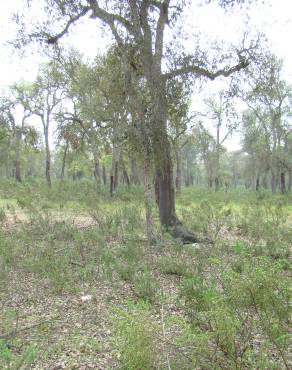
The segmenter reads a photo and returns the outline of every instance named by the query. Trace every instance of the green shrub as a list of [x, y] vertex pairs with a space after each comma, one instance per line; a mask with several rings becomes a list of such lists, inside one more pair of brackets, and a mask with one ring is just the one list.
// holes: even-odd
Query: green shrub
[[37, 349], [35, 345], [28, 345], [21, 348], [20, 352], [16, 346], [17, 352], [13, 351], [13, 346], [4, 341], [5, 340], [0, 339], [0, 367], [6, 369], [22, 369], [29, 368], [35, 359], [37, 355]]
[[135, 275], [133, 279], [134, 290], [138, 297], [150, 302], [150, 303], [154, 303], [158, 296], [160, 287], [158, 281], [156, 280], [148, 269], [143, 270], [145, 271], [138, 271]]
[[114, 309], [111, 316], [113, 327], [114, 339], [114, 343], [118, 352], [118, 356], [122, 369], [129, 370], [135, 370], [139, 369], [144, 370], [155, 369], [159, 369], [159, 359], [161, 355], [159, 352], [159, 348], [156, 334], [159, 330], [151, 318], [148, 311], [137, 307], [129, 312], [119, 309]]
[[[289, 303], [291, 299], [291, 291], [289, 287], [288, 278], [283, 273], [283, 266], [263, 257], [251, 259], [249, 255], [245, 255], [245, 251], [237, 246], [238, 260], [242, 259], [240, 269], [226, 268], [226, 264], [217, 264], [214, 270], [214, 279], [206, 280], [203, 275], [184, 278], [180, 286], [180, 296], [189, 318], [190, 322], [183, 336], [185, 341], [184, 345], [192, 345], [191, 356], [196, 359], [199, 367], [206, 366], [206, 362], [213, 361], [207, 368], [235, 368], [239, 369], [252, 368], [262, 368], [263, 363], [270, 368], [278, 368], [287, 367], [289, 342]], [[204, 348], [200, 347], [203, 342]]]
[[158, 261], [159, 270], [166, 274], [173, 275], [184, 276], [189, 274], [190, 266], [189, 267], [187, 262], [178, 255], [176, 256], [169, 256], [161, 257]]

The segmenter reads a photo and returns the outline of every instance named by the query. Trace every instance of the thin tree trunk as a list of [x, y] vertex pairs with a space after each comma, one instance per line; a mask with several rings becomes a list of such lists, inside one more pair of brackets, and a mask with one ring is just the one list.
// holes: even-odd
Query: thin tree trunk
[[43, 113], [41, 116], [41, 120], [43, 125], [43, 129], [45, 141], [45, 146], [46, 160], [45, 169], [46, 179], [49, 187], [51, 187], [51, 156], [49, 144], [49, 129], [50, 115], [51, 111], [48, 109], [47, 113], [46, 111], [46, 115], [45, 117]]
[[285, 172], [281, 171], [280, 176], [280, 190], [282, 194], [286, 193], [286, 187], [285, 176]]
[[64, 151], [62, 160], [61, 175], [60, 174], [61, 182], [65, 181], [64, 180], [65, 170], [66, 163], [66, 159], [69, 145], [68, 141], [66, 141], [66, 145]]
[[110, 196], [112, 197], [114, 194], [114, 177], [112, 174], [110, 177]]
[[288, 191], [290, 192], [292, 189], [292, 171], [289, 171], [288, 184]]
[[102, 176], [104, 185], [106, 185], [107, 181], [106, 170], [104, 163], [102, 166]]
[[48, 133], [48, 129], [46, 129], [45, 132], [45, 141], [46, 159], [46, 176], [47, 182], [49, 187], [51, 187], [51, 155], [49, 146]]
[[276, 191], [276, 177], [274, 172], [272, 170], [271, 179], [271, 187], [272, 193], [275, 193]]
[[260, 185], [260, 178], [258, 174], [256, 177], [256, 183], [255, 187], [256, 191], [259, 191]]
[[216, 153], [216, 157], [215, 172], [214, 183], [215, 185], [215, 189], [216, 193], [219, 189], [220, 185], [219, 173], [220, 175], [220, 157], [219, 142], [219, 138], [220, 126], [218, 123], [217, 130], [217, 138]]
[[123, 176], [123, 182], [127, 184], [128, 188], [131, 184], [131, 181], [127, 171], [125, 163], [123, 157], [123, 156], [121, 153], [119, 163], [121, 167]]
[[123, 176], [124, 180], [129, 188], [130, 184], [131, 185], [130, 179], [126, 169], [124, 165], [123, 168]]
[[22, 182], [21, 169], [21, 142], [22, 132], [20, 128], [15, 128], [15, 178], [17, 182]]
[[267, 172], [266, 174], [266, 171], [263, 178], [263, 182], [262, 182], [264, 189], [268, 189]]
[[182, 167], [181, 154], [179, 149], [177, 150], [176, 151], [176, 190], [178, 194], [181, 192], [182, 180]]
[[15, 163], [15, 178], [17, 182], [22, 182], [21, 171], [20, 161], [16, 160]]
[[110, 178], [110, 193], [112, 197], [114, 193], [117, 189], [119, 181], [119, 168], [120, 148], [121, 147], [116, 144], [113, 144], [112, 161], [111, 173]]
[[219, 189], [219, 178], [216, 174], [215, 180], [214, 178], [215, 189], [216, 193]]
[[132, 183], [134, 183], [136, 185], [140, 184], [140, 182], [137, 169], [137, 163], [135, 158], [132, 158], [131, 161], [131, 179]]
[[93, 172], [96, 183], [98, 186], [100, 183], [100, 168], [98, 152], [97, 146], [94, 135], [90, 131], [90, 142], [93, 156], [94, 164], [94, 170]]
[[119, 184], [119, 162], [118, 159], [115, 163], [114, 172], [114, 190], [116, 191]]
[[100, 169], [99, 162], [100, 161], [96, 160], [94, 162], [94, 176], [97, 184], [100, 184]]

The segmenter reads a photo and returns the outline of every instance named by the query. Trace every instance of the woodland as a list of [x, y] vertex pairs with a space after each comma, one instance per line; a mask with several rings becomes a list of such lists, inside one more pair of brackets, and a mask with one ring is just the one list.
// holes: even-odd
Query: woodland
[[[34, 81], [20, 80], [0, 90], [0, 369], [125, 369], [129, 370], [172, 369], [291, 369], [291, 257], [292, 235], [292, 88], [286, 75], [285, 62], [274, 52], [265, 34], [246, 29], [236, 45], [225, 42], [202, 42], [200, 32], [186, 25], [186, 15], [194, 4], [207, 8], [215, 5], [230, 18], [245, 14], [256, 1], [242, 0], [40, 0], [23, 1], [23, 11], [16, 13], [11, 21], [17, 26], [17, 36], [9, 41], [19, 56], [29, 50], [45, 56]], [[108, 45], [90, 61], [76, 46], [64, 46], [63, 40], [90, 20], [108, 41]], [[237, 150], [230, 149], [231, 141], [241, 141]]]

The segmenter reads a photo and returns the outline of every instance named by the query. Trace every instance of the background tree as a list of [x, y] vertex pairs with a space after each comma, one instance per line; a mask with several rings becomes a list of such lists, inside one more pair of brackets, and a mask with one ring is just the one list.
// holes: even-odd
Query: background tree
[[[279, 184], [281, 192], [286, 192], [286, 183], [285, 179], [288, 167], [285, 154], [288, 150], [287, 141], [287, 136], [289, 132], [289, 121], [291, 114], [291, 89], [281, 77], [282, 66], [282, 62], [273, 55], [268, 54], [252, 67], [247, 70], [247, 74], [243, 84], [249, 88], [246, 92], [244, 86], [240, 92], [240, 94], [252, 113], [245, 117], [244, 121], [246, 126], [245, 136], [246, 149], [251, 145], [253, 148], [253, 157], [258, 153], [257, 162], [261, 162], [264, 158], [265, 168], [265, 177], [270, 170], [272, 192], [276, 191], [277, 184]], [[259, 185], [259, 179], [257, 179], [257, 188]], [[257, 132], [257, 136], [251, 137]]]
[[11, 87], [8, 95], [2, 97], [0, 103], [0, 108], [1, 120], [4, 127], [9, 128], [11, 133], [10, 140], [10, 147], [13, 153], [14, 172], [13, 170], [16, 181], [21, 182], [22, 180], [21, 166], [24, 135], [28, 132], [24, 129], [26, 128], [27, 120], [31, 115], [31, 113], [27, 107], [27, 106], [23, 104], [23, 90], [27, 88], [26, 84], [22, 82]]

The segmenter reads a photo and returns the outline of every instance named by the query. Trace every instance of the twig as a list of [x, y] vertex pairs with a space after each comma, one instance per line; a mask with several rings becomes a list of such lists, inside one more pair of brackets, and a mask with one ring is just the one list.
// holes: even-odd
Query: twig
[[73, 261], [70, 261], [69, 263], [74, 266], [76, 266], [84, 268], [85, 267], [85, 263], [83, 264]]
[[21, 328], [20, 327], [17, 331], [15, 330], [14, 330], [4, 335], [0, 336], [0, 339], [7, 339], [13, 337], [14, 337], [20, 332], [21, 332], [25, 331], [30, 330], [43, 324], [57, 320], [58, 319], [48, 319], [37, 323], [33, 324], [32, 325]]

